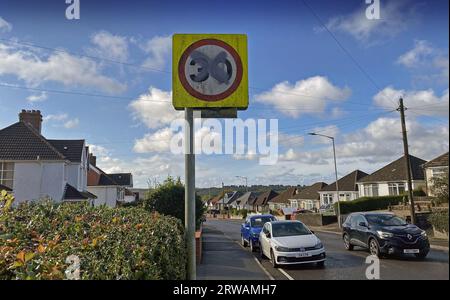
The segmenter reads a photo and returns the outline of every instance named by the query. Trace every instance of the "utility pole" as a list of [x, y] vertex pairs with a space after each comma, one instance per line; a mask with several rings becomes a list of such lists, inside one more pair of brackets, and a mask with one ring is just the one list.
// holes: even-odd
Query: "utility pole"
[[416, 224], [415, 206], [413, 196], [412, 181], [411, 166], [409, 152], [406, 125], [405, 116], [405, 112], [406, 108], [404, 107], [403, 98], [399, 98], [399, 108], [397, 109], [400, 113], [403, 139], [404, 151], [407, 176], [408, 194], [410, 205], [411, 220], [412, 224]]
[[188, 280], [196, 280], [196, 255], [195, 232], [196, 228], [195, 209], [195, 163], [194, 140], [194, 123], [193, 108], [185, 108], [185, 132], [185, 211], [185, 237], [187, 249], [187, 274]]

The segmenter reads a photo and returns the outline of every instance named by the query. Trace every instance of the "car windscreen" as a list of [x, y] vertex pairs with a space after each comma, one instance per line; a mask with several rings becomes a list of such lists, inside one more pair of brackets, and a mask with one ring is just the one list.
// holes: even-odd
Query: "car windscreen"
[[293, 223], [286, 223], [272, 224], [272, 231], [273, 237], [280, 237], [295, 236], [310, 235], [311, 233], [312, 232], [301, 223], [295, 222], [291, 222]]
[[260, 217], [252, 218], [251, 221], [251, 227], [263, 227], [265, 223], [269, 222], [274, 221], [274, 218], [269, 216], [263, 216], [265, 217]]
[[365, 216], [370, 225], [383, 226], [403, 226], [408, 224], [402, 219], [396, 216], [388, 214], [384, 215], [367, 215]]

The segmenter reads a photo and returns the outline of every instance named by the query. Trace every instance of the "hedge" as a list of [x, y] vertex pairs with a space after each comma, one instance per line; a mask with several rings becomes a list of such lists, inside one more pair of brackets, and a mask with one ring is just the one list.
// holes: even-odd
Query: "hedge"
[[444, 210], [446, 211], [440, 211], [434, 212], [429, 216], [428, 221], [432, 224], [435, 229], [441, 232], [449, 232], [449, 214], [448, 210]]
[[[404, 196], [384, 196], [380, 197], [362, 197], [352, 201], [340, 201], [340, 210], [341, 214], [346, 214], [354, 212], [359, 212], [379, 210], [387, 209], [390, 206], [397, 205], [403, 201]], [[335, 203], [335, 211], [337, 208], [337, 203]]]
[[80, 279], [86, 280], [149, 279], [185, 279], [186, 250], [183, 235], [182, 223], [176, 218], [152, 214], [141, 208], [122, 208], [92, 207], [86, 204], [67, 203], [58, 205], [47, 201], [38, 203], [24, 204], [12, 210], [3, 210], [0, 216], [0, 279], [66, 279], [65, 271], [72, 263], [65, 260], [72, 255], [78, 256], [80, 263]]

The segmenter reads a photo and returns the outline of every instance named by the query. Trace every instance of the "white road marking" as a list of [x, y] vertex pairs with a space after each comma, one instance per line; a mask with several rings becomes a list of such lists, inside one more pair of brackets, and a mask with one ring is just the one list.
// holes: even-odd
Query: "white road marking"
[[290, 276], [287, 272], [280, 268], [278, 270], [290, 280], [295, 280], [294, 278]]
[[258, 265], [263, 271], [266, 275], [267, 276], [268, 276], [270, 280], [275, 280], [274, 278], [265, 268], [256, 257], [253, 256], [254, 259]]

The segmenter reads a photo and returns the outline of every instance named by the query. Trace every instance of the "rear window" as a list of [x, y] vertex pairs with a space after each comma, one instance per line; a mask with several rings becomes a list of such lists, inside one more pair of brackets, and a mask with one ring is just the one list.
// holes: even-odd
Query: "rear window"
[[251, 219], [251, 226], [254, 227], [263, 227], [264, 224], [268, 222], [274, 221], [274, 219], [273, 217], [265, 216], [263, 217], [256, 217]]

